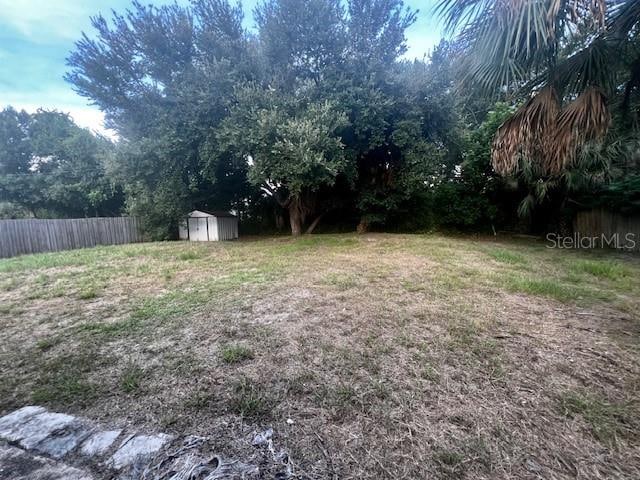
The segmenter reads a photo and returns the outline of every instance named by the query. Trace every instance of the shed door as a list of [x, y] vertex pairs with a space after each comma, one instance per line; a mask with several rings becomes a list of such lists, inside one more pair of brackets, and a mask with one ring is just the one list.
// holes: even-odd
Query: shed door
[[211, 241], [217, 241], [219, 240], [218, 235], [218, 228], [219, 222], [217, 217], [210, 217], [206, 220], [208, 220], [208, 240]]
[[189, 233], [191, 241], [208, 241], [207, 226], [207, 217], [195, 217], [189, 219]]

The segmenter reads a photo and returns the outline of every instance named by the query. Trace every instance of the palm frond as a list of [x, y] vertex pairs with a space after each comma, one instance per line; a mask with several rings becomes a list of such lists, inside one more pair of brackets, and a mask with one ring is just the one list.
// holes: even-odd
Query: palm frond
[[609, 68], [616, 55], [616, 51], [611, 42], [602, 37], [598, 37], [586, 47], [559, 62], [555, 68], [555, 81], [565, 89], [565, 94], [570, 94], [582, 92], [590, 86], [597, 85], [611, 92], [618, 86], [614, 73], [615, 69]]
[[458, 29], [464, 29], [475, 21], [480, 17], [487, 14], [490, 9], [494, 6], [495, 0], [443, 0], [434, 8], [434, 13], [445, 20], [445, 32], [452, 34]]
[[542, 157], [547, 157], [553, 148], [551, 141], [556, 121], [560, 112], [560, 102], [554, 87], [548, 86], [542, 90], [515, 112], [513, 116], [500, 126], [494, 138], [492, 148], [492, 164], [495, 171], [502, 175], [507, 175], [515, 173], [519, 166], [519, 159], [524, 158], [531, 160]]
[[640, 3], [636, 0], [626, 0], [624, 1], [616, 1], [609, 12], [609, 17], [607, 21], [607, 30], [619, 39], [624, 40], [629, 33], [638, 25], [640, 24]]
[[552, 174], [558, 174], [574, 163], [578, 149], [589, 141], [598, 141], [603, 139], [606, 134], [611, 121], [611, 115], [608, 108], [606, 95], [598, 87], [589, 87], [575, 100], [565, 107], [559, 116], [555, 129], [555, 133], [551, 142], [554, 147], [553, 152], [546, 159], [546, 170]]
[[534, 210], [536, 203], [535, 195], [529, 194], [521, 201], [518, 207], [517, 213], [520, 218], [529, 218]]
[[640, 90], [640, 56], [634, 60], [630, 66], [629, 78], [626, 83], [621, 105], [621, 109], [625, 118], [629, 115], [630, 106], [633, 92], [639, 90]]
[[441, 0], [435, 12], [444, 19], [446, 31], [451, 33], [456, 32], [465, 55], [464, 64], [468, 73], [463, 80], [465, 87], [479, 87], [483, 90], [495, 90], [525, 83], [538, 73], [549, 75], [549, 71], [555, 64], [560, 44], [569, 32], [578, 30], [578, 25], [590, 24], [597, 31], [603, 32], [608, 4], [611, 0]]

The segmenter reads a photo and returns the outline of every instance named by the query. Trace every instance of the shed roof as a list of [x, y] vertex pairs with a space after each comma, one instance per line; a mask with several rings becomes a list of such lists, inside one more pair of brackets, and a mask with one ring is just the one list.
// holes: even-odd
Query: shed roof
[[237, 217], [229, 212], [223, 211], [212, 211], [198, 210], [194, 210], [187, 215], [190, 217], [224, 217], [235, 218]]

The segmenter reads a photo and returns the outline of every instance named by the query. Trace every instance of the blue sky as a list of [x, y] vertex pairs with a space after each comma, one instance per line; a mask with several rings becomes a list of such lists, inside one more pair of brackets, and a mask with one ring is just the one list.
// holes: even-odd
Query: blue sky
[[[39, 107], [56, 108], [69, 113], [79, 125], [105, 133], [102, 124], [102, 114], [96, 107], [89, 105], [87, 100], [77, 95], [62, 78], [66, 71], [65, 58], [83, 32], [91, 33], [90, 16], [101, 13], [109, 17], [111, 9], [123, 12], [130, 4], [130, 0], [0, 0], [0, 108], [10, 105], [32, 112]], [[420, 10], [418, 20], [407, 32], [409, 50], [407, 58], [422, 57], [430, 51], [440, 38], [440, 28], [431, 13], [435, 0], [405, 0], [405, 3]], [[258, 0], [243, 0], [245, 12], [252, 11]], [[173, 0], [143, 0], [143, 3], [161, 4], [174, 2]], [[251, 29], [253, 22], [250, 13], [247, 13], [246, 26]], [[179, 4], [188, 2], [179, 0]]]

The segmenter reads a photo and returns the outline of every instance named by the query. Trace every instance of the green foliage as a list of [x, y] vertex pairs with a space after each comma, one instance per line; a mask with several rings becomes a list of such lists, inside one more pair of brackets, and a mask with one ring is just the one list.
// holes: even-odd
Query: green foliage
[[512, 111], [506, 104], [498, 103], [488, 112], [484, 121], [477, 127], [466, 133], [462, 140], [462, 161], [450, 174], [435, 182], [430, 195], [430, 206], [437, 226], [464, 231], [473, 230], [490, 231], [497, 226], [507, 223], [508, 208], [503, 205], [504, 184], [491, 168], [491, 142], [498, 128]]
[[[495, 175], [491, 165], [491, 142], [501, 124], [514, 113], [513, 104], [493, 103], [493, 95], [475, 97], [454, 88], [463, 66], [487, 92], [505, 94], [514, 105], [528, 96], [511, 88], [515, 83], [533, 91], [547, 81], [537, 73], [554, 71], [570, 96], [585, 89], [578, 71], [601, 79], [602, 51], [589, 34], [596, 26], [570, 16], [557, 25], [538, 21], [549, 6], [531, 2], [498, 12], [477, 4], [479, 15], [464, 15], [473, 4], [456, 0], [442, 2], [452, 26], [460, 25], [469, 38], [479, 39], [480, 57], [460, 61], [461, 54], [469, 51], [465, 42], [441, 42], [427, 60], [403, 61], [407, 48], [405, 32], [417, 19], [417, 13], [398, 0], [263, 0], [255, 8], [256, 32], [243, 30], [243, 6], [224, 0], [193, 0], [188, 8], [178, 4], [156, 7], [134, 3], [127, 14], [93, 18], [94, 34], [83, 36], [68, 59], [70, 70], [66, 78], [80, 94], [94, 101], [105, 113], [107, 122], [120, 136], [116, 153], [104, 156], [108, 177], [123, 188], [128, 212], [141, 218], [147, 234], [154, 238], [175, 238], [179, 219], [192, 208], [236, 210], [251, 232], [281, 230], [288, 219], [295, 235], [329, 220], [334, 227], [423, 230], [433, 228], [491, 231], [500, 228], [533, 228], [535, 223], [560, 223], [557, 213], [568, 209], [568, 195], [600, 188], [612, 179], [628, 178], [636, 167], [617, 170], [610, 168], [615, 141], [607, 148], [582, 149], [575, 165], [562, 177], [541, 176], [532, 162], [521, 161], [518, 178], [505, 180]], [[106, 201], [104, 188], [86, 191], [82, 201], [69, 188], [46, 190], [46, 176], [33, 172], [29, 185], [12, 183], [16, 203], [32, 210], [34, 205], [54, 205], [53, 200], [89, 206]], [[0, 157], [10, 171], [28, 171], [24, 160], [36, 149], [50, 149], [65, 125], [51, 121], [33, 145], [10, 144], [10, 156]], [[632, 179], [602, 187], [619, 204], [636, 202]], [[18, 132], [26, 119], [15, 111], [0, 123], [0, 132]], [[628, 113], [637, 105], [635, 77], [626, 76], [625, 106]], [[631, 65], [638, 53], [625, 45], [624, 61]], [[564, 22], [578, 27], [574, 38], [565, 38]], [[67, 146], [71, 151], [87, 150], [80, 139]], [[519, 21], [498, 29], [503, 14]], [[530, 220], [517, 225], [516, 211]], [[619, 31], [632, 32], [635, 20]], [[585, 72], [585, 65], [594, 65], [594, 72]]]
[[12, 219], [25, 218], [30, 217], [29, 210], [21, 206], [14, 203], [8, 202], [0, 202], [0, 219]]
[[180, 252], [178, 255], [178, 259], [185, 261], [198, 259], [202, 256], [200, 252], [194, 250], [190, 250], [188, 251]]
[[33, 114], [18, 112], [9, 107], [0, 112], [0, 194], [6, 202], [3, 217], [23, 217], [29, 215], [50, 215], [63, 217], [118, 214], [122, 206], [121, 192], [106, 175], [105, 164], [114, 147], [109, 141], [75, 125], [68, 115], [55, 111], [39, 110]]
[[31, 116], [23, 110], [19, 112], [9, 106], [0, 112], [0, 173], [4, 175], [9, 174], [24, 174], [28, 173], [31, 165], [32, 155], [32, 146], [26, 135], [31, 123]]
[[405, 31], [417, 18], [400, 0], [352, 0], [345, 5], [337, 0], [265, 0], [255, 10], [257, 33], [255, 39], [242, 29], [243, 10], [223, 0], [194, 0], [189, 9], [176, 5], [156, 8], [135, 3], [126, 17], [115, 14], [111, 22], [99, 15], [92, 21], [97, 35], [81, 39], [68, 60], [71, 70], [67, 77], [79, 93], [97, 103], [105, 112], [109, 125], [117, 130], [123, 141], [109, 163], [109, 172], [124, 189], [128, 211], [142, 218], [144, 227], [153, 238], [174, 237], [177, 220], [190, 208], [235, 208], [249, 222], [263, 223], [265, 214], [280, 219], [286, 211], [295, 234], [320, 216], [337, 211], [359, 217], [367, 223], [383, 225], [395, 214], [409, 211], [426, 191], [428, 180], [443, 173], [443, 163], [451, 162], [456, 128], [450, 75], [439, 70], [450, 61], [445, 47], [432, 56], [433, 69], [422, 62], [404, 63], [398, 59], [406, 50]]
[[332, 185], [338, 175], [343, 174], [347, 168], [347, 161], [344, 154], [344, 146], [337, 132], [348, 124], [346, 118], [335, 104], [327, 101], [321, 103], [311, 102], [307, 99], [248, 87], [236, 93], [238, 101], [233, 114], [225, 123], [220, 135], [223, 144], [231, 145], [240, 156], [251, 160], [248, 175], [252, 184], [269, 188], [279, 185], [284, 195], [299, 196], [306, 190], [314, 191], [324, 185]]
[[[627, 213], [637, 208], [637, 185], [627, 183], [628, 175], [637, 173], [640, 70], [640, 11], [635, 0], [612, 1], [541, 2], [536, 0], [497, 3], [460, 0], [441, 0], [438, 10], [445, 19], [450, 31], [458, 34], [460, 90], [472, 95], [488, 98], [505, 98], [520, 107], [498, 133], [493, 151], [494, 164], [501, 173], [515, 177], [519, 215], [535, 230], [564, 230], [573, 205], [591, 206], [598, 205]], [[631, 186], [628, 194], [621, 191]]]
[[[228, 101], [236, 84], [251, 75], [250, 54], [247, 37], [241, 25], [243, 12], [226, 1], [193, 1], [190, 8], [175, 5], [156, 7], [135, 3], [126, 16], [114, 14], [112, 23], [100, 15], [92, 19], [96, 35], [82, 37], [68, 60], [71, 70], [66, 77], [81, 95], [92, 99], [105, 113], [107, 121], [121, 136], [118, 153], [112, 160], [109, 171], [125, 189], [128, 211], [143, 219], [143, 225], [149, 236], [156, 238], [175, 238], [179, 218], [194, 207], [215, 209], [236, 206], [249, 196], [242, 166], [233, 165], [213, 153], [214, 131], [226, 114]], [[225, 178], [225, 186], [216, 189], [218, 177]]]
[[41, 373], [36, 379], [30, 400], [36, 404], [46, 404], [55, 406], [66, 405], [76, 405], [83, 406], [90, 405], [98, 396], [100, 391], [99, 386], [89, 380], [90, 373], [96, 364], [95, 356], [84, 353], [65, 355], [42, 361]]
[[[176, 238], [178, 221], [191, 209], [236, 210], [248, 232], [280, 231], [288, 220], [295, 235], [314, 228], [320, 222], [333, 222], [329, 228], [408, 230], [448, 229], [490, 231], [503, 228], [544, 229], [560, 226], [576, 205], [635, 213], [639, 208], [638, 142], [640, 71], [637, 7], [631, 2], [577, 2], [588, 12], [607, 22], [592, 22], [559, 3], [557, 13], [548, 2], [526, 1], [509, 7], [463, 0], [442, 0], [440, 10], [463, 41], [439, 43], [427, 60], [403, 60], [407, 47], [405, 33], [419, 14], [398, 0], [262, 0], [255, 8], [256, 32], [245, 31], [243, 6], [226, 0], [192, 0], [187, 7], [178, 3], [157, 7], [134, 2], [127, 12], [92, 18], [93, 31], [81, 37], [67, 60], [70, 69], [66, 78], [77, 92], [96, 104], [119, 137], [116, 145], [74, 125], [65, 113], [41, 111], [31, 115], [8, 107], [0, 113], [0, 217], [113, 215], [125, 211], [140, 218], [148, 236], [157, 239]], [[491, 166], [492, 139], [517, 106], [551, 81], [562, 89], [559, 107], [595, 84], [610, 97], [598, 123], [608, 123], [608, 102], [615, 120], [606, 140], [588, 137], [581, 128], [568, 128], [569, 136], [583, 135], [585, 142], [560, 175], [545, 175], [514, 139], [518, 175], [508, 179], [498, 177]], [[459, 78], [473, 79], [474, 89], [455, 89]], [[494, 103], [497, 96], [510, 103]]]
[[425, 227], [416, 222], [416, 211], [431, 208], [428, 199], [435, 186], [450, 176], [459, 158], [460, 129], [458, 117], [450, 90], [453, 79], [450, 66], [451, 58], [448, 44], [444, 41], [435, 50], [428, 65], [422, 61], [399, 62], [385, 84], [373, 85], [365, 84], [370, 90], [356, 90], [356, 115], [353, 120], [357, 142], [352, 147], [358, 162], [357, 207], [360, 214], [362, 227], [400, 226]]
[[593, 208], [604, 208], [624, 214], [631, 215], [636, 214], [640, 212], [640, 173], [618, 177], [605, 185], [600, 185], [595, 189], [584, 189], [576, 195], [582, 205], [587, 205]]
[[346, 34], [344, 22], [344, 11], [340, 0], [310, 0], [303, 2], [296, 0], [265, 0], [258, 4], [254, 12], [260, 42], [266, 62], [269, 66], [267, 74], [279, 83], [294, 84], [298, 81], [316, 80], [325, 74], [327, 70], [336, 68], [341, 62], [346, 42]]

